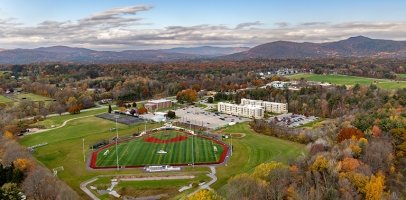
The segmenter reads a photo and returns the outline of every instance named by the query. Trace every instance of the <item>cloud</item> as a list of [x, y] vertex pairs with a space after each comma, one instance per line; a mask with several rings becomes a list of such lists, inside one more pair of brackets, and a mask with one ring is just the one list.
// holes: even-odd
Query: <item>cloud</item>
[[205, 45], [228, 46], [253, 46], [264, 43], [280, 40], [303, 42], [322, 42], [339, 40], [358, 35], [362, 35], [376, 38], [406, 40], [406, 22], [346, 22], [342, 23], [320, 22], [305, 22], [297, 24], [290, 24], [286, 22], [277, 22], [274, 27], [264, 26], [260, 21], [242, 23], [235, 26], [208, 24], [199, 24], [192, 26], [185, 26], [179, 25], [160, 28], [148, 28], [142, 18], [138, 17], [138, 13], [149, 11], [153, 6], [131, 6], [111, 9], [91, 15], [82, 19], [67, 21], [45, 21], [34, 26], [29, 26], [19, 23], [14, 19], [0, 19], [0, 48], [30, 48], [42, 46], [64, 45], [97, 49], [109, 49], [114, 50], [167, 48], [179, 46], [194, 46]]
[[276, 26], [281, 28], [289, 26], [289, 23], [285, 22], [278, 22], [274, 24], [276, 25]]
[[301, 26], [318, 26], [323, 25], [321, 26], [326, 25], [328, 25], [328, 22], [306, 22], [298, 24]]
[[250, 28], [250, 27], [262, 25], [262, 24], [264, 24], [259, 21], [254, 21], [256, 22], [251, 22], [241, 23], [237, 25], [235, 29], [237, 29]]

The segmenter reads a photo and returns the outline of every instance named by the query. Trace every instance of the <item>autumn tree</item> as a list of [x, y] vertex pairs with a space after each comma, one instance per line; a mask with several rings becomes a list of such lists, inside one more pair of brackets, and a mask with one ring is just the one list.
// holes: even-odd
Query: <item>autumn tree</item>
[[342, 142], [343, 140], [350, 139], [353, 137], [355, 137], [357, 139], [363, 138], [364, 136], [363, 132], [360, 130], [355, 128], [349, 127], [345, 127], [347, 128], [342, 128], [340, 132], [337, 137], [337, 142]]
[[192, 103], [196, 101], [197, 99], [197, 92], [195, 90], [191, 89], [185, 89], [187, 90], [183, 90], [179, 92], [178, 93], [176, 97], [177, 100], [182, 103], [183, 102]]
[[68, 112], [71, 114], [79, 114], [81, 109], [82, 108], [78, 105], [72, 105], [74, 106], [70, 106], [68, 109]]
[[227, 199], [240, 200], [254, 199], [259, 200], [263, 200], [267, 199], [267, 187], [268, 185], [266, 181], [260, 180], [253, 177], [247, 174], [242, 174], [235, 177], [234, 177], [229, 180], [227, 186]]
[[368, 183], [366, 184], [365, 189], [365, 199], [368, 200], [381, 200], [385, 186], [384, 178], [385, 180], [385, 178], [383, 174], [382, 173], [378, 173], [375, 177], [375, 175], [372, 175]]
[[284, 166], [282, 163], [273, 161], [274, 162], [268, 163], [263, 163], [257, 166], [254, 171], [253, 173], [253, 177], [263, 180], [267, 180], [269, 177], [273, 170], [283, 168]]
[[144, 106], [138, 109], [138, 114], [140, 114], [140, 115], [148, 113], [148, 111]]
[[201, 190], [200, 190], [196, 193], [191, 196], [186, 198], [186, 200], [222, 200], [224, 199], [212, 190], [203, 189]]
[[346, 159], [345, 157], [341, 163], [341, 166], [342, 170], [347, 171], [347, 172], [356, 170], [360, 165], [360, 161], [356, 159], [352, 158], [348, 158], [348, 156]]

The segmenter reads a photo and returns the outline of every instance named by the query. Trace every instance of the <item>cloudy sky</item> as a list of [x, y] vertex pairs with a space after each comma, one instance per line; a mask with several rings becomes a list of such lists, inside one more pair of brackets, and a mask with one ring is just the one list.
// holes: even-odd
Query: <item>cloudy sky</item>
[[325, 0], [199, 0], [68, 0], [0, 0], [0, 48], [33, 48], [43, 46], [63, 45], [105, 50], [145, 49], [168, 48], [182, 46], [188, 47], [205, 45], [220, 46], [245, 46], [250, 47], [260, 44], [280, 40], [285, 40], [301, 42], [321, 42], [332, 41], [360, 35], [376, 38], [399, 40], [406, 40], [406, 1], [398, 0], [379, 1], [375, 0], [338, 0], [334, 2]]

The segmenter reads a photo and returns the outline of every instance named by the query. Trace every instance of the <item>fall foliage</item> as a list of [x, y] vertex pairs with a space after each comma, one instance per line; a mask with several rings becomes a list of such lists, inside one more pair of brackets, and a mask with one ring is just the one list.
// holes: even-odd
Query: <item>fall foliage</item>
[[196, 101], [197, 99], [197, 92], [195, 90], [191, 89], [185, 89], [187, 90], [183, 90], [177, 93], [176, 98], [179, 102], [183, 102], [192, 103]]
[[340, 132], [337, 137], [337, 142], [342, 142], [343, 140], [350, 139], [353, 137], [357, 138], [355, 139], [359, 139], [363, 137], [364, 137], [364, 135], [361, 130], [355, 129], [357, 128], [348, 127], [346, 128], [342, 128]]
[[199, 191], [191, 196], [185, 199], [188, 200], [223, 200], [223, 198], [215, 193], [213, 190], [211, 190], [203, 189]]

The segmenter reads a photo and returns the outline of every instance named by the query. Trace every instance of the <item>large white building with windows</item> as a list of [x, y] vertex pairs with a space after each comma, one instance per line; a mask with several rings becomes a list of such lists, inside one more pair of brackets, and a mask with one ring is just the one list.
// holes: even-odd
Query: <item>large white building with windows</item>
[[254, 105], [240, 105], [228, 103], [219, 102], [221, 103], [218, 103], [218, 111], [227, 114], [234, 115], [244, 117], [259, 119], [262, 119], [264, 116], [264, 109], [262, 106]]
[[245, 105], [249, 105], [262, 106], [267, 112], [280, 113], [288, 113], [288, 104], [286, 103], [268, 102], [269, 101], [255, 100], [247, 99], [243, 98], [242, 100], [241, 98], [241, 104], [239, 104], [243, 106]]

